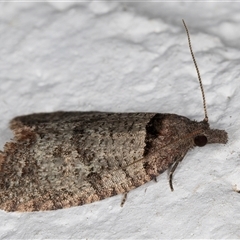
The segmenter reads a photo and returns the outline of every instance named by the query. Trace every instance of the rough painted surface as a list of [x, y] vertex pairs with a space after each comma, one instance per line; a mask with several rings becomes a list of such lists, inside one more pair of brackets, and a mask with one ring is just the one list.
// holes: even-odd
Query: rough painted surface
[[7, 213], [0, 210], [0, 238], [36, 239], [51, 238], [140, 238], [224, 238], [239, 238], [240, 226], [240, 194], [233, 191], [234, 187], [240, 188], [240, 177], [239, 153], [240, 139], [239, 116], [240, 85], [239, 76], [240, 37], [239, 26], [239, 3], [136, 3], [95, 2], [89, 3], [34, 3], [13, 3], [3, 2], [0, 8], [0, 70], [0, 143], [2, 151], [5, 143], [10, 141], [13, 136], [8, 127], [9, 121], [14, 117], [35, 112], [72, 111], [145, 112], [174, 113], [199, 121], [203, 120], [202, 100], [194, 68], [187, 44], [186, 34], [180, 19], [185, 19], [190, 31], [192, 43], [204, 84], [210, 124], [211, 128], [224, 129], [229, 133], [229, 141], [227, 145], [209, 145], [189, 151], [175, 173], [173, 183], [176, 191], [170, 192], [166, 171], [157, 178], [157, 183], [152, 181], [130, 192], [123, 208], [120, 207], [121, 195], [90, 204], [56, 211], [25, 213]]

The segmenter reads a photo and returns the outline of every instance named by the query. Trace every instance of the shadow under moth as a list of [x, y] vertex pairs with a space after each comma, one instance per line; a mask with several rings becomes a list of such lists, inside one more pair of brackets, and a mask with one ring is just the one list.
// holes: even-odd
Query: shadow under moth
[[169, 182], [171, 190], [173, 190], [172, 179], [173, 173], [188, 151], [196, 146], [202, 147], [209, 143], [226, 144], [228, 137], [224, 130], [211, 129], [208, 122], [205, 97], [199, 71], [193, 53], [188, 30], [184, 21], [183, 22], [187, 34], [189, 47], [197, 73], [202, 93], [205, 116], [204, 120], [199, 122], [174, 114], [148, 113], [118, 113], [96, 112], [65, 112], [39, 113], [16, 117], [10, 122], [10, 126], [14, 133], [14, 138], [12, 142], [7, 142], [4, 147], [4, 151], [0, 153], [0, 209], [7, 211], [37, 211], [52, 210], [87, 204], [119, 194], [124, 194], [154, 179], [165, 170], [169, 169]]

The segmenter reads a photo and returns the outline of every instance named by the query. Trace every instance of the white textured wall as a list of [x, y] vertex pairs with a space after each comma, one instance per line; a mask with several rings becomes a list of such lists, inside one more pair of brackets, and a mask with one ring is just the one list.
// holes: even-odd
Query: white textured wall
[[175, 192], [170, 191], [166, 172], [159, 176], [157, 183], [151, 182], [129, 193], [127, 201], [122, 209], [119, 205], [123, 196], [118, 196], [88, 205], [56, 211], [27, 213], [8, 213], [0, 211], [0, 239], [19, 238], [89, 238], [127, 238], [240, 238], [240, 195], [233, 190], [236, 184], [240, 190], [239, 125], [240, 110], [240, 3], [226, 3], [113, 3], [102, 2], [82, 3], [0, 3], [0, 4], [0, 147], [13, 136], [8, 127], [9, 120], [15, 116], [36, 112], [47, 112], [59, 110], [100, 111], [144, 111], [164, 113], [174, 113], [198, 120], [203, 120], [202, 101], [196, 74], [188, 48], [186, 34], [181, 21], [184, 17], [190, 31], [193, 47], [202, 76], [206, 95], [210, 123], [213, 128], [225, 129], [229, 134], [229, 143], [225, 145], [210, 145], [190, 151], [174, 175]]

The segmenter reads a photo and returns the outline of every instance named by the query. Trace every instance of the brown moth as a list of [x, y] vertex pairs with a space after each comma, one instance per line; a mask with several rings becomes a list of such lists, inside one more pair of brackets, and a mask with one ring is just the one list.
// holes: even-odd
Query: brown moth
[[5, 144], [4, 151], [0, 153], [0, 209], [7, 211], [37, 211], [52, 210], [87, 204], [119, 194], [125, 194], [132, 190], [157, 177], [161, 173], [170, 168], [169, 181], [172, 190], [172, 176], [177, 166], [191, 148], [204, 146], [208, 143], [215, 143], [226, 144], [228, 137], [224, 130], [210, 129], [208, 121], [204, 92], [198, 68], [193, 54], [189, 34], [186, 26], [183, 20], [187, 34], [190, 50], [197, 72], [202, 93], [205, 116], [203, 122], [192, 121], [186, 117], [173, 114], [147, 113], [117, 113], [95, 112], [61, 112], [32, 114], [14, 118], [9, 124], [15, 135], [13, 141]]

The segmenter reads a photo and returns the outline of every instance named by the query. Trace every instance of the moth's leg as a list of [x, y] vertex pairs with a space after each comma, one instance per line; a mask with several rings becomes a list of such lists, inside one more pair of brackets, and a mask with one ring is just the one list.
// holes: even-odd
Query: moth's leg
[[188, 148], [184, 150], [180, 155], [181, 156], [176, 157], [170, 169], [169, 176], [169, 184], [172, 192], [173, 191], [174, 191], [173, 185], [172, 182], [173, 174], [176, 169], [178, 165], [183, 159], [186, 154], [187, 154], [188, 150]]
[[173, 183], [172, 185], [172, 180], [173, 174], [177, 167], [180, 161], [176, 161], [172, 166], [170, 170], [169, 177], [169, 184], [172, 192], [173, 190], [174, 192]]
[[153, 174], [150, 175], [151, 180], [154, 180], [152, 181], [157, 182], [157, 175]]
[[123, 207], [123, 206], [126, 201], [127, 197], [127, 193], [124, 193], [121, 203], [121, 207]]

